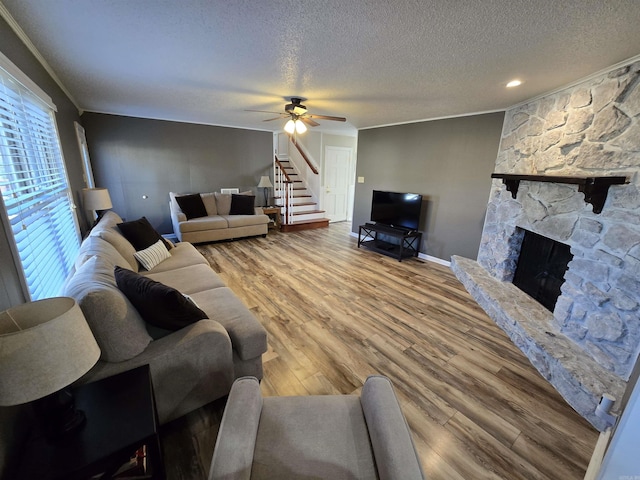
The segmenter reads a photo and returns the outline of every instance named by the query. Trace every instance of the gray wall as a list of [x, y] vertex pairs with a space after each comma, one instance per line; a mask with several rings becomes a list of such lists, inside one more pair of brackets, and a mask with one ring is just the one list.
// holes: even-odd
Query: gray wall
[[[218, 191], [222, 188], [237, 187], [242, 191], [251, 189], [255, 192], [261, 175], [269, 175], [272, 170], [273, 137], [271, 132], [264, 132], [222, 127], [92, 113], [85, 113], [82, 117], [97, 187], [108, 187], [116, 213], [130, 221], [145, 215], [160, 233], [172, 233], [168, 204], [170, 191], [188, 193]], [[258, 193], [257, 202], [262, 198], [262, 192]]]
[[[26, 47], [4, 20], [0, 17], [0, 50], [7, 57], [24, 73], [51, 97], [58, 110], [56, 118], [63, 154], [66, 164], [72, 190], [77, 200], [84, 185], [82, 175], [82, 162], [76, 138], [73, 122], [79, 120], [77, 109], [70, 100]], [[0, 311], [25, 301], [15, 263], [11, 252], [9, 240], [4, 228], [0, 228]]]
[[423, 236], [420, 252], [448, 261], [453, 254], [475, 259], [478, 251], [491, 184], [491, 178], [498, 149], [504, 113], [495, 113], [364, 130], [359, 131], [356, 177], [364, 177], [365, 183], [356, 183], [353, 222], [353, 231], [358, 233], [358, 226], [370, 220], [372, 190], [378, 190], [418, 193], [424, 196], [420, 226]]

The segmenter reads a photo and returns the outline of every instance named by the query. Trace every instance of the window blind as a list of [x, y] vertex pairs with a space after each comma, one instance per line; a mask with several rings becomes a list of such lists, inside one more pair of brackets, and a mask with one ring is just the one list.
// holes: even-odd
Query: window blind
[[0, 189], [4, 206], [4, 220], [13, 237], [28, 294], [32, 301], [57, 295], [72, 266], [80, 241], [79, 231], [54, 117], [54, 108], [49, 99], [42, 99], [21, 83], [0, 63]]

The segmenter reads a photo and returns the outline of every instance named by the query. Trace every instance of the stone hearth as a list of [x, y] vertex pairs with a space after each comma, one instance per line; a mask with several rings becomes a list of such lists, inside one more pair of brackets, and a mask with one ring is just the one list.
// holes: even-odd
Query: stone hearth
[[[602, 213], [596, 214], [575, 185], [522, 181], [515, 200], [498, 179], [493, 181], [477, 262], [457, 257], [452, 258], [452, 269], [477, 301], [573, 407], [599, 430], [605, 427], [593, 412], [602, 394], [608, 393], [620, 400], [640, 348], [640, 61], [594, 78], [576, 86], [517, 107], [507, 112], [495, 169], [497, 173], [566, 176], [625, 176], [630, 184], [611, 187]], [[569, 245], [573, 255], [553, 314], [511, 284], [522, 239], [521, 227]]]

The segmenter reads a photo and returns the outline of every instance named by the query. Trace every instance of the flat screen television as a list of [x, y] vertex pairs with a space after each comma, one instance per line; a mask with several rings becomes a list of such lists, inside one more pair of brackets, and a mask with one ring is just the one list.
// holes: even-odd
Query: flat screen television
[[422, 195], [410, 193], [404, 193], [381, 191], [374, 190], [373, 194], [371, 212], [371, 221], [398, 228], [414, 231], [418, 231], [422, 201]]

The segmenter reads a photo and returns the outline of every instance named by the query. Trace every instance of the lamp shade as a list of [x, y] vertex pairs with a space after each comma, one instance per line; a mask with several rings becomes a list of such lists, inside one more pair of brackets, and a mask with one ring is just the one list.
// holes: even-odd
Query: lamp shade
[[74, 299], [67, 297], [56, 297], [23, 304], [0, 313], [0, 406], [16, 405], [36, 400], [58, 391], [68, 386], [87, 372], [96, 364], [100, 356], [100, 350], [79, 306]]
[[308, 130], [307, 129], [306, 125], [299, 119], [295, 121], [295, 127], [296, 131], [298, 134], [302, 134], [306, 132]]
[[112, 208], [112, 204], [108, 190], [105, 188], [83, 188], [83, 201], [85, 210], [106, 210]]
[[295, 123], [293, 119], [289, 119], [286, 123], [284, 127], [284, 129], [287, 133], [292, 134], [295, 132], [295, 127], [296, 129]]
[[273, 186], [268, 176], [261, 176], [261, 178], [259, 184], [256, 186], [259, 188], [272, 188]]

